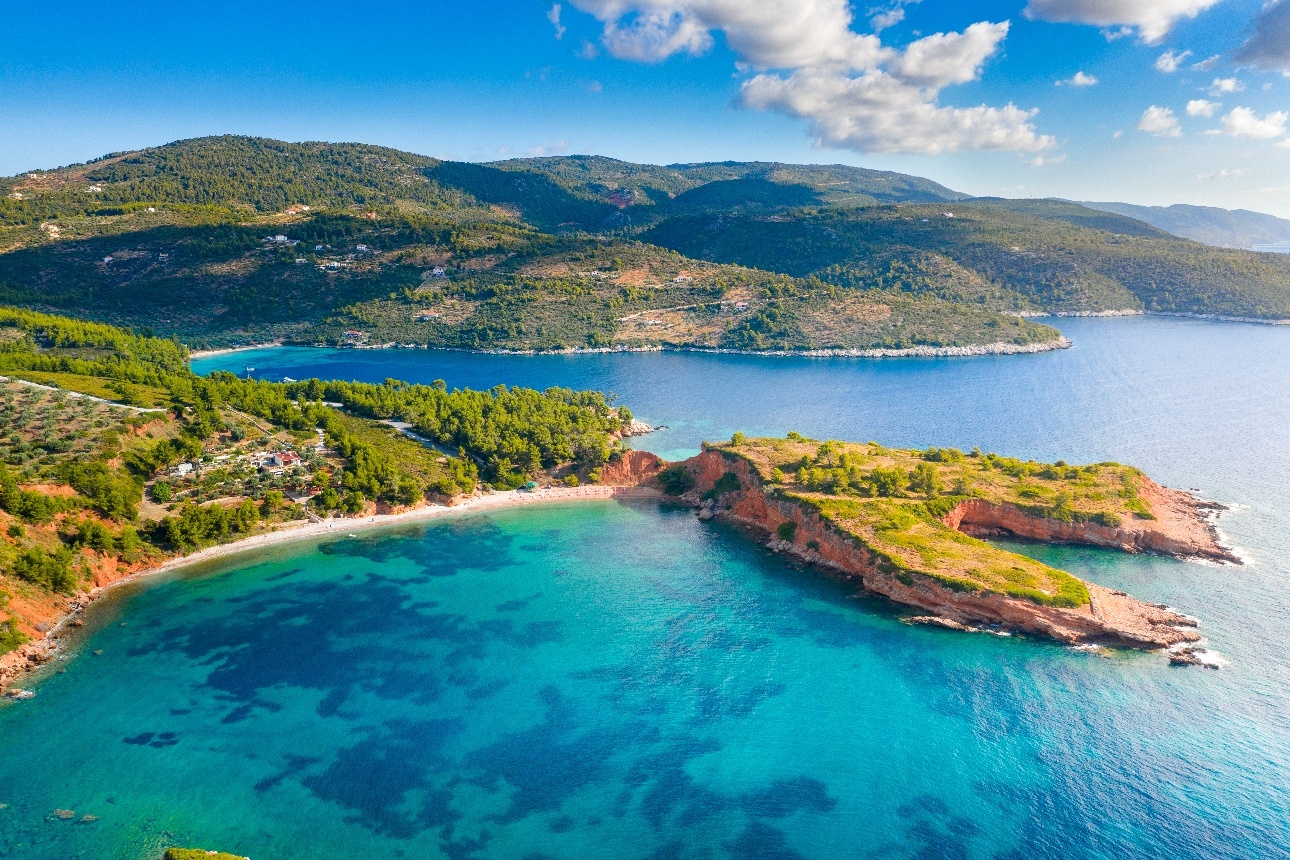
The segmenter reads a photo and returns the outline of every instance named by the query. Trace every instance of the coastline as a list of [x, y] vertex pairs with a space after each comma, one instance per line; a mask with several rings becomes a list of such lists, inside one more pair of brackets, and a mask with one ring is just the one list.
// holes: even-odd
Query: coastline
[[121, 586], [230, 556], [253, 552], [268, 547], [312, 538], [347, 535], [361, 531], [401, 525], [455, 515], [512, 508], [545, 503], [622, 498], [657, 499], [663, 497], [661, 491], [634, 486], [612, 486], [592, 485], [583, 487], [554, 487], [528, 491], [514, 490], [474, 496], [454, 505], [429, 504], [393, 514], [377, 514], [352, 518], [332, 518], [315, 521], [302, 521], [239, 540], [206, 548], [190, 554], [169, 559], [155, 566], [139, 570], [69, 600], [67, 609], [42, 639], [27, 643], [0, 657], [0, 691], [8, 690], [56, 657], [62, 635], [73, 621], [90, 606]]
[[280, 340], [266, 342], [233, 347], [194, 351], [190, 351], [189, 360], [203, 359], [221, 355], [253, 350], [283, 346], [286, 341]]
[[191, 361], [230, 353], [281, 346], [314, 348], [373, 350], [422, 349], [488, 355], [528, 356], [671, 352], [682, 353], [819, 358], [841, 357], [854, 358], [935, 358], [1033, 354], [1070, 348], [1074, 343], [1063, 335], [1055, 340], [1029, 344], [997, 343], [944, 347], [919, 346], [904, 348], [828, 349], [796, 350], [747, 350], [712, 347], [661, 345], [594, 347], [576, 347], [549, 350], [473, 349], [420, 345], [409, 346], [392, 343], [367, 346], [333, 347], [315, 343], [295, 343], [287, 341], [189, 353]]

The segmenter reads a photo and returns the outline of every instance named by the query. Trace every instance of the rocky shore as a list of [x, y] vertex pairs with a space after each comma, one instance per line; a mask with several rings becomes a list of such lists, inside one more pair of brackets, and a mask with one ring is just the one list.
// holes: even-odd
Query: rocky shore
[[[1070, 348], [1074, 344], [1063, 336], [1053, 340], [1038, 343], [1020, 344], [1001, 342], [960, 346], [918, 346], [903, 348], [817, 349], [793, 350], [748, 350], [698, 346], [666, 344], [594, 347], [571, 347], [559, 349], [468, 349], [419, 345], [413, 348], [495, 355], [533, 356], [538, 355], [588, 355], [622, 353], [679, 352], [786, 357], [916, 358], [941, 357], [960, 357], [1033, 354]], [[206, 358], [219, 354], [284, 345], [327, 349], [327, 344], [286, 341], [275, 343], [197, 352], [191, 354], [191, 359]], [[405, 349], [407, 345], [395, 343], [345, 347], [356, 349]]]
[[[1146, 650], [1183, 649], [1200, 639], [1195, 620], [1166, 606], [1145, 602], [1118, 591], [1086, 582], [1090, 602], [1078, 607], [1051, 606], [1004, 594], [951, 588], [929, 577], [895, 575], [862, 540], [793, 501], [775, 497], [747, 461], [727, 457], [717, 450], [708, 450], [684, 463], [695, 483], [682, 499], [698, 507], [701, 519], [719, 518], [744, 526], [765, 537], [772, 549], [790, 554], [920, 613], [913, 621], [964, 630], [986, 629], [1040, 635], [1070, 645], [1112, 645]], [[974, 499], [961, 503], [944, 516], [945, 525], [971, 534], [1010, 535], [1057, 543], [1071, 543], [1239, 563], [1235, 554], [1220, 545], [1210, 517], [1216, 506], [1145, 481], [1142, 492], [1157, 519], [1128, 522], [1114, 528], [1090, 523], [1066, 523], [1035, 517], [1013, 506], [984, 504]], [[739, 489], [722, 493], [719, 484], [731, 472], [738, 478]]]

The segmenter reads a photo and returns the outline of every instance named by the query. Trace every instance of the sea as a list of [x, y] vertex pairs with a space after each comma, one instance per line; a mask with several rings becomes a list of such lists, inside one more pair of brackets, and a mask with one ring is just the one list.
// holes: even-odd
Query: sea
[[36, 697], [0, 708], [0, 857], [30, 860], [157, 860], [168, 845], [216, 849], [259, 860], [393, 860], [397, 858], [604, 860], [683, 858], [947, 860], [1290, 858], [1290, 327], [1148, 317], [1057, 320], [1075, 347], [1036, 355], [940, 359], [791, 358], [668, 352], [542, 356], [278, 348], [213, 356], [193, 363], [197, 371], [229, 370], [265, 378], [446, 381], [450, 387], [559, 386], [605, 390], [660, 430], [633, 443], [675, 459], [736, 431], [955, 447], [1077, 463], [1114, 460], [1138, 465], [1159, 481], [1228, 505], [1219, 525], [1248, 563], [1224, 566], [1082, 548], [1008, 545], [1081, 576], [1193, 615], [1222, 668], [1170, 667], [1160, 654], [1072, 649], [1041, 640], [910, 627], [902, 610], [767, 550], [733, 529], [659, 502], [630, 500], [537, 505], [271, 547], [123, 588], [95, 606], [63, 658], [33, 684]]

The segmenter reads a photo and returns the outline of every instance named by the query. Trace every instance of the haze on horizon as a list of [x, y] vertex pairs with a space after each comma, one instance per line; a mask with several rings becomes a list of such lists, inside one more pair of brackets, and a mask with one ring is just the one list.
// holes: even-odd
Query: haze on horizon
[[0, 149], [0, 173], [11, 174], [206, 134], [237, 133], [279, 138], [362, 141], [458, 160], [485, 161], [518, 156], [589, 153], [648, 163], [743, 160], [849, 164], [924, 176], [970, 194], [1021, 197], [1051, 196], [1162, 205], [1178, 202], [1290, 214], [1290, 0], [987, 0], [952, 5], [941, 0], [887, 0], [866, 5], [835, 0], [612, 0], [499, 0], [478, 4], [377, 2], [360, 10], [334, 3], [177, 7], [141, 0], [113, 8], [78, 1], [62, 6], [54, 39], [46, 8], [27, 2], [7, 11], [13, 38], [0, 65], [0, 99], [8, 106]]

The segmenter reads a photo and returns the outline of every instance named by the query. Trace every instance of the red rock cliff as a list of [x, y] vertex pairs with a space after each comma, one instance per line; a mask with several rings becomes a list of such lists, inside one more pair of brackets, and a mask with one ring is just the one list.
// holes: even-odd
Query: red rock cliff
[[910, 585], [879, 569], [876, 557], [858, 538], [846, 534], [814, 513], [765, 493], [757, 472], [742, 458], [726, 458], [720, 451], [708, 450], [685, 462], [696, 482], [686, 499], [697, 504], [728, 471], [738, 476], [741, 488], [704, 504], [702, 516], [715, 515], [775, 537], [781, 523], [796, 523], [791, 541], [773, 540], [771, 546], [794, 554], [900, 604], [928, 611], [943, 619], [965, 625], [996, 624], [1008, 629], [1043, 635], [1068, 644], [1099, 643], [1156, 649], [1198, 640], [1193, 621], [1166, 608], [1137, 600], [1125, 594], [1086, 582], [1092, 602], [1087, 606], [1071, 609], [1051, 607], [999, 594], [954, 591], [927, 577], [916, 577]]

